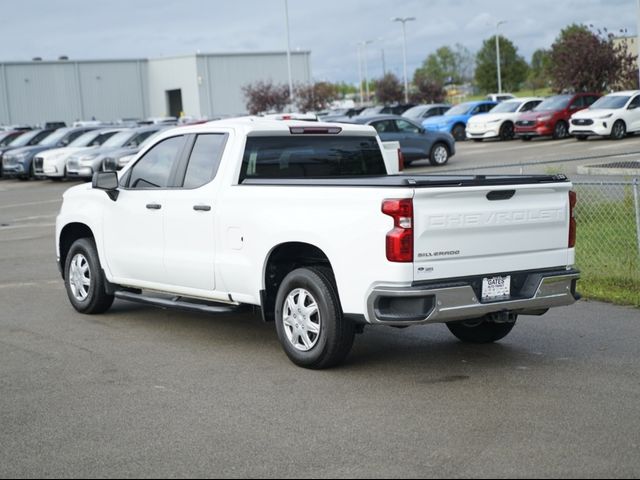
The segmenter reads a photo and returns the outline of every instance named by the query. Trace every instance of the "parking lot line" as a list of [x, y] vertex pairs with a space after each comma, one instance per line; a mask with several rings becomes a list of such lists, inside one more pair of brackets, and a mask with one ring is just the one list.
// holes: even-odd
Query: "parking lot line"
[[22, 282], [12, 283], [0, 284], [0, 290], [5, 289], [22, 288], [39, 286], [59, 284], [61, 283], [61, 280], [47, 280], [40, 282]]
[[0, 227], [0, 232], [4, 231], [21, 229], [28, 228], [45, 228], [54, 227], [56, 223], [36, 223], [38, 224], [16, 225], [10, 225], [2, 227]]
[[18, 208], [22, 207], [38, 205], [47, 204], [57, 203], [62, 201], [61, 197], [60, 199], [48, 200], [46, 200], [35, 202], [22, 203], [18, 204], [1, 205], [0, 208], [1, 209]]

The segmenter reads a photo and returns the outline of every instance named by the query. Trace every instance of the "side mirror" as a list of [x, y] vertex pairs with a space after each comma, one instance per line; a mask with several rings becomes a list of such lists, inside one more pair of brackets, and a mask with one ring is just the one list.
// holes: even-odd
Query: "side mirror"
[[116, 201], [119, 195], [118, 185], [118, 176], [116, 172], [95, 172], [92, 181], [92, 188], [97, 189], [104, 190], [107, 194], [111, 200]]

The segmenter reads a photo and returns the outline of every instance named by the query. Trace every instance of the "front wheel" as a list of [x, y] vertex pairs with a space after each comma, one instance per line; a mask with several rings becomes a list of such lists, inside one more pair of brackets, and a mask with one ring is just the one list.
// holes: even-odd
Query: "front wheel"
[[627, 132], [625, 123], [621, 120], [617, 120], [614, 124], [612, 128], [610, 138], [614, 139], [615, 140], [619, 140], [623, 139], [626, 135]]
[[429, 159], [431, 164], [435, 166], [443, 166], [448, 162], [450, 153], [446, 145], [440, 143], [436, 143], [432, 148]]
[[553, 136], [554, 139], [563, 139], [567, 137], [568, 135], [568, 129], [567, 124], [563, 121], [558, 121], [554, 127]]
[[346, 358], [352, 347], [355, 335], [355, 324], [344, 318], [341, 309], [331, 270], [324, 267], [308, 267], [294, 270], [285, 277], [278, 290], [275, 312], [277, 334], [280, 342], [290, 360], [298, 366], [311, 369], [325, 369], [338, 365]]
[[452, 135], [456, 141], [465, 141], [466, 139], [466, 128], [464, 124], [456, 124], [453, 128], [451, 132]]
[[502, 141], [508, 141], [513, 139], [514, 137], [514, 127], [513, 123], [509, 122], [505, 122], [501, 127], [499, 132], [499, 136]]
[[106, 281], [99, 259], [94, 241], [88, 238], [82, 238], [73, 243], [67, 255], [65, 263], [65, 285], [69, 299], [72, 305], [78, 312], [86, 314], [98, 314], [103, 313], [109, 309], [114, 301], [114, 297], [106, 293]]
[[461, 341], [466, 343], [483, 344], [492, 343], [501, 340], [509, 334], [515, 325], [517, 319], [517, 315], [511, 314], [508, 321], [499, 323], [491, 320], [487, 317], [469, 321], [447, 323], [447, 326], [452, 334]]

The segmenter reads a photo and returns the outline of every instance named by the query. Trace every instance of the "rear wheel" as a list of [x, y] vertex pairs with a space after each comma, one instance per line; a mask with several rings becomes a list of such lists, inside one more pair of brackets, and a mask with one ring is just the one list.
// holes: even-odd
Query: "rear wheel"
[[586, 141], [588, 138], [588, 136], [584, 135], [576, 135], [576, 140], [581, 141]]
[[501, 127], [499, 133], [500, 139], [504, 141], [511, 140], [514, 138], [514, 127], [513, 123], [509, 122], [505, 122]]
[[558, 121], [555, 126], [554, 128], [553, 137], [555, 139], [563, 139], [567, 137], [568, 135], [568, 127], [565, 121]]
[[277, 334], [281, 344], [290, 360], [298, 366], [311, 369], [324, 369], [338, 365], [346, 358], [353, 344], [356, 330], [354, 323], [344, 318], [331, 270], [324, 267], [307, 267], [294, 270], [286, 276], [279, 287], [275, 310]]
[[450, 153], [448, 148], [445, 144], [441, 143], [436, 143], [432, 148], [429, 159], [431, 164], [435, 166], [441, 166], [445, 165], [448, 161]]
[[521, 137], [520, 137], [522, 141], [531, 141], [532, 139], [532, 137], [530, 136], [523, 136]]
[[489, 316], [463, 322], [458, 322], [448, 323], [447, 326], [453, 335], [461, 341], [466, 343], [483, 344], [492, 343], [501, 340], [509, 334], [515, 325], [517, 318], [516, 314], [510, 314], [508, 322], [495, 322]]
[[456, 141], [462, 141], [466, 140], [466, 128], [464, 124], [456, 124], [453, 128], [451, 132], [452, 135]]
[[67, 255], [65, 263], [65, 285], [69, 299], [72, 305], [78, 312], [86, 314], [98, 314], [107, 311], [114, 301], [114, 297], [106, 293], [106, 281], [99, 259], [94, 241], [88, 238], [82, 238], [73, 243]]
[[626, 125], [623, 120], [619, 120], [614, 123], [614, 124], [612, 128], [610, 138], [614, 139], [615, 140], [619, 140], [623, 139], [626, 135], [627, 132]]

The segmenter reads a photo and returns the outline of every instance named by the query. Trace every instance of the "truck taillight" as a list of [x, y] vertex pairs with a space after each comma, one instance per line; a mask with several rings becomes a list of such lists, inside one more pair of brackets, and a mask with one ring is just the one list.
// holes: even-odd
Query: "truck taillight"
[[405, 166], [404, 161], [404, 157], [400, 148], [398, 148], [398, 166], [399, 172], [402, 172], [404, 170]]
[[577, 196], [576, 192], [572, 191], [569, 194], [570, 218], [569, 237], [568, 244], [569, 248], [574, 248], [576, 244], [577, 227], [575, 215], [575, 209], [577, 202]]
[[382, 202], [382, 213], [391, 216], [394, 220], [394, 228], [386, 235], [386, 255], [388, 260], [392, 262], [405, 263], [413, 262], [413, 204], [412, 199], [389, 199]]

